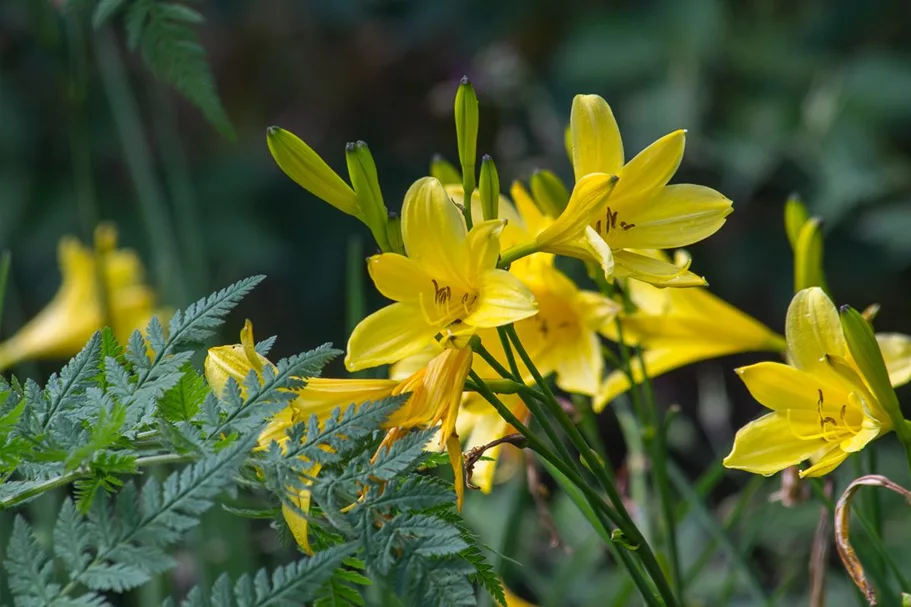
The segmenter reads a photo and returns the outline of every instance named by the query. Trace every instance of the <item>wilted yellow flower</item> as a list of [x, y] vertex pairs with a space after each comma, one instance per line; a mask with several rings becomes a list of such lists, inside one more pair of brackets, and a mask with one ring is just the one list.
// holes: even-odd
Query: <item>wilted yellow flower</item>
[[[621, 315], [624, 341], [629, 344], [641, 346], [648, 376], [652, 378], [694, 362], [741, 352], [760, 351], [784, 352], [786, 345], [785, 340], [756, 320], [703, 288], [673, 289], [659, 288], [637, 281], [627, 281], [626, 289], [636, 309], [631, 314]], [[601, 385], [593, 406], [595, 411], [600, 411], [615, 398], [630, 388], [629, 378], [624, 371], [616, 370], [608, 375]], [[633, 375], [637, 383], [643, 379], [642, 368], [637, 358], [631, 362]], [[605, 330], [608, 337], [616, 341], [618, 337], [615, 324]]]
[[691, 184], [666, 185], [679, 166], [684, 151], [685, 131], [678, 130], [656, 141], [624, 165], [624, 152], [620, 133], [609, 105], [598, 95], [576, 95], [573, 104], [571, 118], [572, 156], [577, 188], [592, 175], [614, 174], [619, 180], [604, 205], [574, 206], [571, 202], [559, 217], [537, 238], [546, 240], [550, 235], [581, 223], [593, 227], [612, 251], [615, 277], [630, 277], [657, 285], [682, 287], [706, 284], [703, 279], [683, 268], [637, 252], [636, 249], [668, 249], [686, 246], [704, 239], [719, 230], [732, 208], [731, 201], [713, 189]]
[[893, 422], [848, 349], [842, 322], [835, 307], [821, 288], [815, 287], [797, 292], [789, 307], [785, 324], [790, 364], [765, 362], [738, 369], [738, 373], [754, 397], [773, 412], [745, 425], [736, 435], [732, 451], [723, 462], [725, 466], [760, 474], [769, 475], [809, 459], [813, 465], [800, 473], [802, 477], [824, 475], [839, 465], [849, 454], [860, 450], [872, 440], [893, 429]]
[[520, 320], [536, 313], [537, 307], [530, 292], [514, 275], [496, 268], [499, 252], [499, 236], [505, 224], [503, 219], [479, 222], [468, 232], [462, 215], [436, 178], [424, 178], [417, 181], [406, 193], [402, 211], [402, 234], [407, 257], [392, 252], [374, 256], [367, 261], [370, 274], [380, 293], [396, 302], [370, 315], [358, 324], [349, 339], [345, 366], [352, 371], [397, 361], [419, 352], [433, 342], [437, 334], [471, 334], [476, 328], [493, 327]]
[[95, 231], [95, 251], [71, 237], [64, 237], [57, 248], [62, 284], [51, 302], [36, 316], [7, 341], [0, 345], [0, 371], [26, 360], [45, 358], [68, 358], [79, 352], [94, 332], [102, 328], [106, 322], [110, 324], [118, 341], [125, 342], [134, 330], [144, 328], [156, 311], [154, 292], [145, 282], [143, 265], [136, 253], [128, 249], [117, 249], [117, 232], [111, 224], [102, 224]]

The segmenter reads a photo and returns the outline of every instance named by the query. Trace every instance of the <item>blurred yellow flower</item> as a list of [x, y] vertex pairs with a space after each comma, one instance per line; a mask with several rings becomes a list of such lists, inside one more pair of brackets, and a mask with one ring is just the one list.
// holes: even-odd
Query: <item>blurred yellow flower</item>
[[526, 318], [537, 313], [537, 307], [530, 292], [514, 275], [496, 268], [500, 250], [499, 237], [506, 222], [502, 219], [479, 222], [468, 232], [463, 216], [436, 178], [424, 178], [417, 181], [406, 193], [402, 211], [402, 236], [408, 257], [391, 252], [373, 256], [367, 261], [370, 274], [379, 292], [396, 302], [372, 314], [358, 324], [349, 339], [345, 366], [352, 371], [398, 361], [419, 352], [433, 342], [437, 335], [470, 335], [477, 328], [494, 327]]
[[813, 465], [800, 472], [801, 477], [824, 475], [838, 466], [849, 454], [860, 450], [872, 440], [893, 429], [893, 423], [850, 354], [838, 312], [823, 290], [815, 286], [798, 292], [789, 306], [785, 325], [790, 365], [766, 362], [736, 369], [754, 398], [773, 412], [745, 425], [736, 435], [732, 451], [724, 461], [724, 466], [765, 475], [769, 475], [809, 459]]
[[[620, 314], [625, 343], [641, 346], [648, 376], [653, 378], [671, 370], [699, 361], [741, 352], [760, 351], [783, 352], [786, 348], [785, 339], [756, 320], [702, 288], [673, 289], [659, 288], [637, 281], [628, 281], [625, 286], [636, 310], [629, 314]], [[593, 405], [595, 411], [600, 411], [615, 398], [630, 388], [629, 377], [621, 370], [615, 370], [608, 375], [601, 385]], [[642, 380], [642, 367], [635, 358], [632, 362], [632, 370], [636, 383]], [[613, 322], [604, 333], [615, 342], [618, 338], [616, 326]], [[662, 254], [649, 250], [642, 255], [657, 255], [662, 262], [670, 263]]]
[[540, 235], [538, 239], [581, 222], [594, 228], [612, 251], [615, 277], [630, 277], [657, 285], [681, 287], [707, 284], [704, 280], [682, 267], [636, 252], [636, 249], [668, 249], [686, 246], [704, 239], [719, 230], [732, 210], [732, 202], [717, 191], [703, 186], [688, 184], [666, 185], [679, 166], [684, 151], [685, 131], [678, 130], [656, 141], [624, 165], [624, 151], [619, 129], [609, 105], [598, 95], [576, 95], [571, 114], [572, 158], [577, 187], [592, 175], [614, 174], [619, 180], [605, 205], [573, 208], [572, 201], [560, 216]]
[[[274, 369], [274, 365], [265, 357], [256, 352], [252, 324], [248, 319], [241, 333], [241, 344], [214, 347], [209, 349], [204, 365], [206, 379], [213, 391], [220, 395], [224, 390], [229, 378], [233, 378], [244, 392], [243, 382], [252, 369], [260, 376], [264, 367], [268, 366]], [[286, 432], [293, 424], [307, 420], [312, 412], [303, 411], [289, 406], [274, 416], [258, 438], [258, 449], [266, 449], [274, 441], [284, 446], [288, 438]], [[307, 533], [308, 526], [307, 519], [283, 501], [282, 506], [283, 515], [298, 545], [308, 554], [312, 554]], [[287, 499], [305, 514], [309, 511], [311, 496], [309, 491], [289, 487]], [[312, 477], [318, 474], [320, 467], [315, 463], [308, 469], [307, 474]]]
[[0, 371], [26, 360], [45, 358], [67, 358], [79, 352], [94, 332], [102, 328], [106, 322], [110, 324], [118, 340], [124, 344], [134, 330], [144, 328], [153, 315], [159, 312], [155, 307], [155, 294], [144, 281], [144, 268], [137, 254], [130, 249], [117, 249], [117, 232], [111, 224], [101, 224], [95, 231], [95, 250], [84, 246], [73, 237], [64, 237], [57, 248], [62, 284], [51, 302], [36, 316], [8, 340], [0, 345]]

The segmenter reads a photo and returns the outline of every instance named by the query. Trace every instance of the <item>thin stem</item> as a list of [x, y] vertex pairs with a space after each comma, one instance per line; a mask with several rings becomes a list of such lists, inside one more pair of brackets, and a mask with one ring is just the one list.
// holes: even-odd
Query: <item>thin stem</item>
[[512, 325], [508, 325], [504, 328], [524, 365], [528, 368], [539, 388], [543, 393], [551, 413], [566, 432], [588, 467], [594, 474], [609, 498], [622, 522], [617, 525], [632, 543], [640, 545], [638, 551], [643, 564], [655, 583], [661, 596], [670, 605], [679, 605], [678, 601], [669, 585], [666, 577], [645, 538], [633, 522], [625, 508], [622, 498], [617, 490], [611, 473], [586, 442], [581, 433], [556, 400], [549, 386], [545, 381], [522, 345]]
[[[5, 499], [0, 501], [0, 510], [14, 506], [55, 488], [64, 486], [88, 474], [89, 470], [85, 468], [78, 469], [43, 481]], [[153, 456], [138, 458], [135, 463], [137, 467], [168, 463], [174, 463], [191, 460], [192, 456], [177, 454], [161, 454]]]
[[481, 356], [484, 361], [496, 372], [503, 377], [512, 379], [512, 375], [511, 372], [501, 365], [491, 353], [484, 347], [482, 341], [475, 336], [471, 341], [471, 346], [473, 351]]
[[[570, 465], [560, 459], [520, 420], [487, 387], [485, 383], [474, 371], [470, 371], [469, 375], [478, 388], [478, 392], [490, 403], [505, 420], [527, 439], [529, 447], [537, 453], [548, 463], [561, 474], [566, 477], [575, 488], [582, 492], [589, 505], [595, 512], [600, 512], [597, 517], [605, 517], [622, 531], [621, 524], [622, 520], [616, 511], [606, 504], [603, 500]], [[628, 568], [635, 582], [638, 578], [635, 573], [636, 564], [624, 548], [620, 547], [616, 549], [619, 558]], [[647, 585], [639, 588], [644, 598], [651, 606], [660, 607], [661, 603], [657, 601]], [[672, 600], [668, 605], [677, 605]], [[639, 550], [648, 547], [640, 545]], [[648, 571], [654, 578], [654, 571]]]
[[502, 253], [498, 265], [499, 268], [504, 269], [517, 260], [540, 251], [536, 242], [531, 242], [529, 243], [519, 244], [511, 247]]
[[124, 153], [124, 160], [135, 188], [140, 211], [150, 239], [156, 282], [164, 288], [170, 301], [185, 301], [185, 286], [181, 267], [178, 263], [167, 207], [156, 176], [151, 154], [145, 135], [136, 101], [130, 88], [126, 72], [116, 40], [109, 28], [102, 28], [95, 37], [99, 71], [111, 108]]
[[503, 327], [498, 327], [497, 330], [508, 364], [513, 376], [516, 381], [522, 381], [522, 377], [515, 359], [515, 357], [506, 332]]
[[679, 599], [683, 602], [683, 587], [676, 533], [673, 503], [667, 469], [669, 462], [666, 440], [666, 426], [658, 412], [644, 360], [642, 348], [638, 348], [638, 357], [642, 372], [643, 380], [640, 384], [644, 398], [646, 410], [653, 426], [653, 432], [646, 432], [646, 443], [652, 450], [651, 464], [660, 504], [662, 516], [664, 523], [664, 533], [671, 565], [672, 579]]

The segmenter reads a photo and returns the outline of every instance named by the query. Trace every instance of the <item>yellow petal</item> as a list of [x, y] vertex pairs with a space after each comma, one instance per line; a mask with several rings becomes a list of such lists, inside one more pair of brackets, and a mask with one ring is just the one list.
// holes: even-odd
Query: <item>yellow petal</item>
[[594, 331], [602, 332], [615, 323], [616, 316], [622, 309], [621, 304], [596, 292], [590, 291], [579, 291], [576, 296], [575, 306], [586, 327]]
[[419, 303], [421, 292], [428, 291], [432, 288], [431, 277], [426, 274], [421, 266], [412, 259], [395, 253], [386, 253], [372, 256], [367, 261], [368, 271], [378, 291], [386, 297], [395, 301], [414, 303]]
[[602, 214], [606, 208], [612, 192], [617, 184], [617, 180], [615, 176], [603, 173], [594, 173], [585, 176], [576, 183], [566, 208], [563, 212], [553, 223], [538, 234], [537, 239], [538, 244], [544, 246], [578, 238], [589, 224], [593, 222], [594, 218]]
[[229, 377], [234, 379], [244, 393], [244, 380], [251, 370], [257, 370], [258, 375], [261, 368], [267, 365], [274, 368], [270, 361], [254, 351], [257, 360], [255, 365], [251, 362], [244, 347], [240, 344], [215, 347], [209, 349], [204, 365], [206, 379], [216, 395], [220, 395], [224, 389]]
[[428, 324], [419, 307], [403, 303], [396, 303], [385, 307], [367, 317], [356, 326], [348, 340], [348, 350], [345, 360], [346, 368], [351, 371], [392, 363], [417, 353], [430, 344], [440, 328]]
[[537, 313], [538, 308], [533, 296], [526, 286], [515, 276], [504, 270], [492, 269], [484, 272], [480, 275], [479, 297], [472, 312], [464, 321], [468, 325], [484, 328], [505, 325], [532, 316]]
[[839, 316], [834, 305], [822, 289], [814, 287], [798, 292], [793, 298], [787, 312], [785, 332], [788, 344], [788, 352], [794, 365], [798, 368], [817, 375], [831, 377], [833, 373], [823, 358], [828, 354], [842, 358], [847, 358], [847, 348]]
[[594, 263], [600, 267], [606, 278], [611, 277], [614, 271], [615, 265], [612, 251], [610, 247], [592, 227], [586, 227], [579, 237], [567, 240], [550, 243], [542, 247], [543, 251], [575, 258]]
[[258, 438], [257, 447], [258, 450], [263, 450], [268, 448], [272, 442], [284, 443], [288, 439], [287, 435], [287, 431], [295, 422], [295, 410], [290, 406], [275, 414], [260, 434]]
[[732, 202], [721, 194], [707, 187], [687, 184], [665, 186], [647, 205], [631, 207], [627, 213], [618, 212], [618, 219], [623, 219], [622, 227], [611, 229], [604, 238], [612, 248], [666, 248], [683, 247], [702, 240], [715, 233], [725, 223], [725, 218], [732, 210]]
[[560, 358], [556, 367], [557, 377], [557, 385], [564, 391], [593, 396], [599, 391], [599, 386], [603, 372], [603, 359], [601, 355], [600, 342], [596, 334], [592, 331], [582, 331], [572, 343], [560, 348]]
[[522, 219], [529, 234], [533, 237], [545, 229], [550, 221], [539, 209], [522, 183], [514, 180], [510, 192], [518, 212]]
[[823, 392], [823, 404], [831, 407], [834, 403], [845, 404], [849, 394], [839, 386], [833, 386], [827, 383], [822, 383], [818, 377], [785, 364], [772, 362], [763, 362], [740, 368], [735, 370], [746, 385], [751, 394], [759, 403], [772, 410], [804, 410], [816, 413], [821, 391]]
[[453, 434], [446, 439], [446, 446], [454, 476], [454, 484], [457, 500], [457, 511], [461, 513], [464, 496], [464, 492], [465, 488], [461, 446], [457, 435]]
[[484, 270], [496, 268], [500, 250], [500, 236], [506, 224], [506, 220], [501, 219], [486, 221], [482, 221], [474, 225], [468, 235], [469, 267], [472, 278], [476, 280]]
[[911, 336], [895, 333], [883, 333], [876, 335], [889, 375], [890, 381], [893, 387], [898, 387], [907, 383], [911, 380]]
[[815, 477], [822, 476], [832, 471], [846, 459], [849, 454], [839, 446], [837, 446], [828, 451], [823, 457], [813, 465], [799, 473], [800, 478]]
[[321, 417], [328, 415], [337, 407], [344, 409], [353, 404], [359, 404], [388, 397], [399, 383], [395, 380], [387, 379], [347, 379], [309, 378], [306, 386], [290, 404], [303, 420], [314, 414]]
[[426, 273], [442, 283], [455, 284], [462, 290], [468, 290], [467, 277], [467, 229], [461, 212], [450, 199], [441, 183], [434, 178], [426, 177], [414, 182], [405, 195], [402, 210], [402, 230], [405, 247], [408, 256], [423, 267]]
[[270, 127], [267, 131], [267, 144], [276, 162], [285, 174], [309, 192], [347, 214], [360, 218], [362, 217], [356, 193], [321, 158], [315, 151], [292, 133], [277, 127]]
[[504, 582], [503, 587], [504, 593], [506, 600], [506, 607], [538, 607], [530, 602], [525, 600], [511, 592]]
[[576, 95], [573, 101], [571, 115], [572, 160], [576, 182], [591, 173], [604, 173], [617, 174], [623, 166], [624, 156], [622, 141], [619, 129], [610, 107], [604, 99], [597, 95]]
[[617, 250], [612, 252], [615, 264], [614, 273], [616, 277], [629, 277], [658, 286], [669, 287], [682, 287], [703, 286], [707, 284], [704, 278], [697, 276], [685, 268], [681, 268], [673, 264], [626, 250]]
[[620, 174], [621, 178], [611, 198], [610, 205], [613, 211], [618, 212], [620, 216], [638, 211], [637, 207], [649, 202], [670, 179], [679, 167], [685, 147], [685, 130], [678, 130], [667, 135], [651, 144], [625, 165]]
[[[529, 242], [533, 236], [526, 227], [524, 220], [515, 207], [505, 196], [499, 195], [498, 218], [506, 220], [506, 225], [500, 236], [501, 251], [522, 242]], [[484, 221], [480, 193], [476, 188], [472, 196], [472, 218], [475, 225]], [[456, 205], [464, 205], [463, 188], [461, 184], [451, 184], [444, 186], [447, 193]]]
[[[306, 518], [299, 513], [291, 506], [283, 502], [282, 507], [282, 512], [292, 534], [298, 544], [305, 553], [310, 554], [314, 554], [308, 539], [308, 522]], [[304, 514], [308, 513], [310, 509], [311, 499], [311, 493], [307, 490], [302, 490], [290, 489], [290, 493], [288, 499]], [[314, 475], [318, 472], [318, 466], [315, 471], [311, 471]]]
[[747, 471], [768, 476], [805, 460], [828, 444], [822, 438], [810, 440], [796, 438], [791, 432], [791, 426], [786, 416], [776, 413], [771, 413], [749, 423], [737, 432], [731, 453], [722, 461], [725, 467]]
[[864, 415], [862, 422], [860, 431], [856, 434], [840, 443], [840, 448], [847, 453], [851, 453], [859, 451], [865, 447], [869, 442], [877, 438], [884, 430], [882, 426], [875, 420]]

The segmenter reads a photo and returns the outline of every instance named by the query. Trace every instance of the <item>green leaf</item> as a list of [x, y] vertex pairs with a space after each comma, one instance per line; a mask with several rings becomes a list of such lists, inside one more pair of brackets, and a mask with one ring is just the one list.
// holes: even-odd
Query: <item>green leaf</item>
[[203, 377], [189, 365], [185, 365], [183, 374], [177, 384], [163, 394], [157, 405], [159, 414], [166, 420], [173, 423], [192, 420], [196, 415], [200, 406], [210, 390]]
[[98, 29], [103, 25], [122, 8], [125, 0], [100, 0], [95, 9], [92, 20], [94, 29]]

